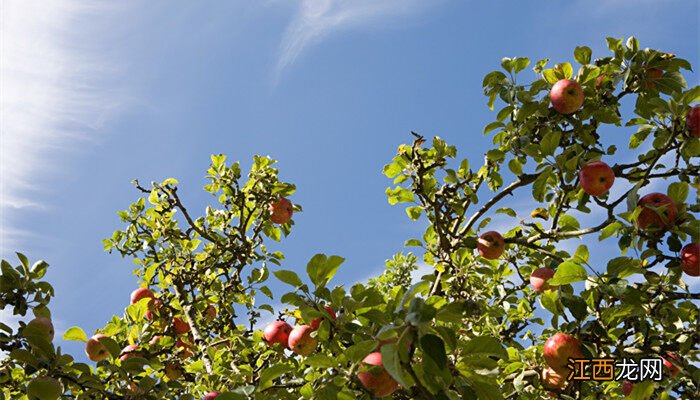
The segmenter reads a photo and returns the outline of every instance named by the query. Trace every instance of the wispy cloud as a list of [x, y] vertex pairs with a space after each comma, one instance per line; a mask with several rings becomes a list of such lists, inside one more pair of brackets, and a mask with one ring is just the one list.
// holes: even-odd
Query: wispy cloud
[[53, 155], [91, 139], [91, 135], [118, 104], [117, 97], [100, 86], [105, 75], [113, 69], [97, 63], [94, 55], [89, 54], [90, 33], [86, 31], [90, 17], [105, 11], [115, 11], [111, 5], [108, 10], [103, 3], [89, 5], [73, 0], [42, 1], [8, 0], [0, 3], [0, 249], [0, 254], [4, 254], [19, 245], [30, 232], [14, 225], [17, 213], [28, 210], [37, 210], [47, 206], [42, 199], [42, 187], [60, 168]]
[[293, 63], [305, 49], [320, 42], [331, 34], [350, 29], [374, 28], [405, 20], [408, 17], [419, 15], [429, 7], [440, 3], [440, 0], [300, 0], [298, 9], [284, 36], [280, 47], [278, 60], [275, 70], [275, 82], [284, 69]]

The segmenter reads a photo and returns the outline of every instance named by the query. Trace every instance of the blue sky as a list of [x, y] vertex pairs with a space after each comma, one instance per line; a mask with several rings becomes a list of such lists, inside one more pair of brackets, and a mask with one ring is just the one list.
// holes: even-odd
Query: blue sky
[[[390, 183], [380, 172], [400, 144], [410, 141], [409, 131], [440, 136], [459, 147], [460, 155], [479, 163], [491, 140], [480, 132], [496, 116], [487, 109], [481, 86], [483, 75], [497, 68], [503, 56], [551, 57], [553, 62], [573, 61], [574, 46], [589, 45], [597, 57], [606, 55], [605, 36], [637, 36], [643, 46], [673, 52], [699, 66], [698, 2], [694, 1], [611, 0], [594, 5], [587, 1], [493, 2], [409, 0], [180, 2], [154, 1], [121, 5], [60, 0], [53, 2], [8, 1], [2, 3], [2, 66], [0, 164], [0, 256], [14, 260], [15, 249], [52, 264], [47, 277], [57, 290], [52, 309], [58, 332], [77, 324], [91, 334], [114, 314], [121, 314], [136, 283], [131, 262], [102, 252], [101, 240], [121, 226], [115, 213], [138, 198], [129, 181], [137, 177], [144, 182], [172, 177], [178, 178], [190, 211], [201, 210], [213, 199], [201, 190], [210, 153], [224, 153], [248, 166], [254, 154], [266, 154], [278, 160], [282, 179], [298, 184], [294, 202], [302, 204], [305, 212], [295, 216], [296, 226], [290, 238], [275, 247], [288, 255], [285, 267], [301, 271], [314, 253], [338, 254], [347, 258], [336, 279], [350, 283], [380, 273], [385, 259], [401, 250], [404, 241], [421, 233], [422, 225], [407, 220], [403, 207], [390, 207], [383, 192]], [[78, 343], [61, 343], [74, 353], [82, 351]], [[688, 74], [689, 84], [697, 85], [697, 74]]]

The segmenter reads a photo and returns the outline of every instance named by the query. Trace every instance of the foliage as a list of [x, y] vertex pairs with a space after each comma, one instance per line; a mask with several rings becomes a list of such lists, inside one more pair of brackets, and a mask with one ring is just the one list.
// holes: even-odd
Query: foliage
[[[417, 133], [412, 144], [403, 145], [383, 171], [395, 184], [386, 191], [390, 204], [407, 204], [408, 218], [428, 220], [423, 237], [409, 240], [405, 245], [418, 248], [434, 273], [412, 281], [418, 258], [410, 254], [393, 256], [382, 276], [347, 288], [329, 284], [345, 260], [338, 256], [314, 255], [303, 277], [284, 266], [284, 254], [267, 250], [265, 240], [279, 241], [291, 233], [293, 222], [275, 226], [269, 219], [268, 204], [294, 193], [294, 185], [280, 181], [272, 159], [257, 156], [245, 180], [238, 163], [227, 164], [224, 155], [213, 156], [204, 189], [217, 199], [200, 217], [190, 213], [180, 199], [177, 180], [171, 179], [146, 187], [134, 182], [144, 196], [118, 215], [126, 226], [104, 241], [105, 249], [133, 259], [141, 285], [154, 291], [157, 301], [142, 300], [128, 306], [122, 318], [114, 317], [100, 331], [111, 357], [94, 365], [79, 362], [46, 339], [27, 331], [23, 322], [16, 331], [0, 323], [0, 349], [10, 354], [0, 363], [0, 381], [4, 398], [23, 398], [32, 379], [56, 378], [64, 389], [64, 398], [90, 399], [163, 398], [194, 399], [213, 389], [224, 393], [216, 399], [368, 399], [372, 396], [355, 378], [365, 356], [380, 350], [385, 368], [400, 385], [392, 399], [533, 399], [549, 397], [593, 399], [621, 396], [620, 382], [572, 382], [561, 391], [541, 387], [542, 345], [554, 332], [569, 332], [580, 339], [585, 356], [615, 358], [677, 354], [682, 373], [657, 383], [639, 384], [630, 398], [668, 397], [672, 392], [685, 398], [700, 398], [698, 293], [689, 293], [677, 255], [684, 243], [700, 241], [699, 205], [691, 189], [698, 190], [700, 140], [688, 136], [685, 118], [689, 106], [700, 99], [700, 87], [688, 88], [681, 72], [690, 69], [688, 62], [671, 54], [640, 48], [637, 40], [607, 39], [610, 56], [594, 60], [588, 46], [574, 50], [578, 71], [568, 62], [547, 69], [548, 59], [535, 62], [536, 79], [526, 84], [522, 72], [531, 64], [527, 58], [502, 59], [501, 69], [485, 76], [482, 86], [497, 119], [485, 127], [484, 134], [493, 133], [494, 147], [486, 152], [482, 166], [457, 157], [457, 148], [436, 137], [429, 144]], [[20, 254], [16, 269], [3, 260], [0, 281], [0, 307], [11, 307], [15, 315], [51, 316], [47, 305], [54, 289], [41, 280], [48, 264], [41, 262], [32, 265]], [[273, 318], [308, 322], [322, 318], [314, 335], [319, 344], [316, 352], [305, 357], [266, 343], [257, 325]], [[578, 170], [591, 160], [614, 160], [618, 150], [611, 142], [626, 134], [637, 159], [613, 163], [617, 192], [593, 198], [580, 189]], [[635, 224], [641, 210], [636, 203], [652, 183], [670, 180], [667, 191], [679, 210], [674, 226], [662, 231], [639, 230]], [[499, 260], [488, 260], [475, 253], [478, 238], [497, 213], [512, 218], [511, 229], [502, 233], [509, 248]], [[556, 81], [574, 77], [584, 88], [585, 106], [572, 115], [560, 115], [549, 106], [549, 90]], [[589, 264], [590, 237], [617, 242], [620, 252], [602, 269]], [[553, 289], [538, 293], [528, 286], [531, 271], [544, 266], [554, 268]], [[532, 214], [505, 206], [516, 192], [532, 200]], [[271, 274], [287, 285], [289, 292], [275, 295], [267, 284]], [[87, 335], [77, 326], [66, 331], [64, 339], [86, 341]], [[120, 361], [121, 349], [129, 344], [139, 345], [138, 355]], [[180, 318], [191, 326], [190, 334], [176, 334], [173, 319]], [[573, 253], [565, 250], [567, 241], [581, 243]], [[286, 303], [287, 310], [274, 310], [271, 301]], [[329, 318], [324, 305], [337, 310], [337, 319]], [[660, 78], [650, 78], [649, 69], [664, 71]], [[179, 340], [189, 343], [194, 353], [190, 356]], [[546, 310], [549, 322], [539, 317], [538, 308]], [[622, 116], [625, 109], [634, 108], [631, 118]], [[211, 305], [217, 310], [216, 319], [207, 313]]]

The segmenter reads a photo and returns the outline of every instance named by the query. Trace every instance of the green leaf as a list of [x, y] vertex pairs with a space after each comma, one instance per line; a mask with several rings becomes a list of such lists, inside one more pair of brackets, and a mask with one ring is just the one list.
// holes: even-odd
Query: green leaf
[[423, 245], [421, 241], [417, 239], [408, 239], [404, 244], [405, 247], [409, 247], [413, 246], [418, 247], [422, 247]]
[[463, 347], [464, 352], [471, 354], [477, 354], [494, 356], [503, 359], [507, 358], [507, 353], [500, 341], [494, 337], [488, 336], [477, 336], [468, 341]]
[[618, 257], [610, 260], [607, 265], [607, 273], [620, 279], [623, 279], [634, 274], [643, 272], [641, 268], [641, 261], [637, 259], [633, 259], [628, 257]]
[[642, 381], [636, 383], [633, 390], [630, 395], [625, 398], [628, 400], [649, 400], [653, 395], [655, 389], [655, 385], [653, 381]]
[[304, 363], [314, 368], [331, 368], [337, 366], [338, 362], [336, 358], [332, 357], [322, 354], [315, 354], [308, 357], [304, 360]]
[[546, 309], [555, 315], [561, 314], [560, 308], [558, 304], [558, 292], [554, 290], [548, 290], [543, 292], [540, 296], [540, 304]]
[[64, 333], [63, 338], [65, 340], [87, 342], [87, 338], [85, 332], [79, 327], [75, 326], [70, 328]]
[[630, 149], [635, 149], [639, 147], [646, 139], [653, 130], [654, 126], [644, 124], [639, 127], [636, 133], [631, 135], [629, 145]]
[[315, 254], [307, 265], [307, 273], [314, 284], [318, 287], [325, 286], [330, 279], [335, 275], [340, 265], [344, 262], [344, 258], [335, 255], [328, 257], [322, 254]]
[[483, 131], [484, 135], [485, 135], [492, 131], [493, 130], [504, 126], [504, 124], [503, 123], [499, 121], [494, 121], [496, 122], [492, 122], [487, 125], [486, 126]]
[[518, 159], [514, 158], [509, 161], [508, 166], [511, 172], [516, 175], [521, 175], [522, 173], [522, 165]]
[[302, 282], [298, 275], [295, 272], [287, 270], [280, 270], [278, 271], [274, 271], [273, 273], [279, 280], [292, 286], [296, 288], [302, 285]]
[[514, 72], [517, 73], [521, 71], [526, 68], [530, 63], [530, 59], [526, 58], [517, 57], [512, 60], [512, 64]]
[[273, 380], [279, 377], [287, 372], [292, 370], [291, 366], [287, 364], [275, 364], [270, 367], [262, 371], [260, 375], [260, 379], [258, 385], [258, 390], [260, 391], [264, 390], [269, 387], [273, 385]]
[[357, 343], [347, 348], [344, 353], [347, 357], [352, 363], [357, 363], [361, 361], [365, 357], [375, 349], [377, 344], [375, 340], [366, 340]]
[[574, 262], [581, 264], [587, 263], [589, 259], [589, 251], [586, 245], [580, 245], [577, 249], [574, 256]]
[[542, 154], [546, 156], [547, 155], [553, 155], [560, 143], [561, 137], [561, 132], [557, 130], [549, 132], [545, 135], [540, 144], [540, 149]]
[[546, 81], [551, 84], [555, 84], [559, 79], [554, 69], [546, 69], [542, 71], [543, 76]]
[[577, 62], [583, 65], [588, 64], [590, 64], [592, 53], [591, 49], [586, 46], [582, 46], [584, 47], [576, 47], [574, 51], [574, 57]]
[[432, 334], [426, 334], [420, 338], [420, 345], [425, 357], [430, 358], [436, 364], [438, 368], [443, 369], [447, 367], [447, 357], [444, 343], [440, 337]]
[[563, 262], [558, 266], [556, 271], [554, 277], [549, 280], [549, 284], [558, 286], [568, 284], [585, 280], [588, 276], [584, 267], [578, 264], [571, 262]]
[[573, 73], [573, 69], [570, 63], [566, 62], [564, 63], [556, 64], [555, 69], [559, 69], [560, 73], [560, 79], [569, 79], [572, 77]]
[[668, 196], [672, 199], [675, 204], [683, 204], [686, 200], [688, 196], [689, 192], [689, 185], [685, 182], [674, 182], [669, 185], [668, 190]]
[[388, 188], [387, 187], [386, 192], [388, 199], [389, 204], [394, 205], [400, 203], [410, 202], [414, 200], [414, 194], [409, 190], [398, 186], [394, 189]]
[[413, 207], [408, 207], [406, 210], [407, 215], [413, 220], [417, 220], [420, 216], [421, 215], [423, 210], [422, 207], [418, 206], [411, 206]]
[[389, 344], [381, 347], [382, 363], [387, 372], [402, 386], [407, 386], [403, 378], [402, 370], [397, 344]]

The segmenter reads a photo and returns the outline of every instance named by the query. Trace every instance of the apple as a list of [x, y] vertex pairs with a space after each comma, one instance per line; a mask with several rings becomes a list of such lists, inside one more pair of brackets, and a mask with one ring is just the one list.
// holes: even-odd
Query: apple
[[182, 375], [182, 368], [180, 364], [176, 362], [166, 362], [164, 368], [164, 373], [167, 378], [172, 381], [179, 379]]
[[287, 199], [281, 196], [278, 200], [269, 205], [270, 217], [270, 221], [276, 224], [285, 224], [290, 221], [293, 213], [293, 206], [291, 202]]
[[550, 99], [553, 107], [558, 113], [567, 115], [574, 113], [583, 106], [584, 98], [583, 90], [580, 84], [574, 80], [568, 79], [563, 79], [554, 84], [550, 92]]
[[143, 390], [139, 387], [137, 383], [133, 381], [129, 382], [129, 390], [132, 395], [139, 395], [143, 394]]
[[29, 322], [25, 328], [24, 333], [26, 334], [30, 333], [39, 335], [43, 337], [50, 342], [53, 340], [55, 332], [53, 325], [50, 319], [45, 317], [39, 317], [35, 318]]
[[216, 391], [211, 391], [207, 393], [206, 393], [202, 399], [203, 400], [213, 400], [217, 398], [221, 393], [222, 392]]
[[174, 331], [178, 334], [185, 334], [190, 332], [191, 328], [189, 324], [178, 317], [174, 317], [173, 320], [173, 327]]
[[687, 125], [690, 135], [696, 138], [700, 138], [700, 106], [694, 106], [687, 111], [686, 117]]
[[92, 337], [87, 340], [85, 351], [86, 354], [91, 361], [98, 362], [109, 358], [110, 354], [106, 348], [100, 341], [100, 339], [108, 337], [106, 335], [99, 333], [92, 336]]
[[45, 377], [38, 377], [31, 380], [27, 386], [26, 393], [29, 400], [56, 400], [64, 393], [64, 386], [56, 379], [44, 376]]
[[120, 361], [124, 361], [129, 358], [136, 357], [141, 357], [141, 354], [135, 351], [139, 348], [136, 344], [130, 344], [123, 348], [121, 352]]
[[310, 325], [296, 325], [289, 334], [288, 343], [288, 347], [295, 353], [303, 356], [307, 356], [313, 352], [314, 352], [317, 346], [317, 339], [310, 335], [315, 331]]
[[666, 367], [667, 369], [668, 367], [668, 372], [671, 377], [676, 377], [681, 371], [681, 370], [676, 364], [682, 364], [679, 358], [675, 355], [669, 352], [665, 353], [667, 354], [668, 358], [672, 358], [674, 360], [675, 364], [673, 363], [666, 358], [662, 357], [663, 362]]
[[154, 299], [154, 300], [150, 302], [147, 310], [146, 311], [145, 316], [150, 322], [153, 318], [153, 311], [159, 311], [162, 306], [162, 302], [158, 299]]
[[207, 307], [205, 310], [205, 315], [209, 320], [213, 320], [215, 319], [217, 315], [217, 308], [210, 304]]
[[543, 350], [543, 355], [548, 365], [555, 370], [559, 370], [566, 366], [569, 358], [583, 358], [579, 342], [574, 336], [563, 333], [557, 333], [546, 340]]
[[292, 331], [292, 327], [287, 323], [283, 321], [275, 321], [266, 326], [263, 332], [264, 337], [266, 342], [271, 345], [277, 343], [287, 346], [290, 333]]
[[579, 172], [580, 184], [585, 193], [595, 197], [603, 195], [611, 188], [614, 182], [615, 178], [614, 172], [610, 166], [604, 162], [600, 161], [594, 161], [584, 165]]
[[550, 367], [546, 367], [548, 368], [543, 369], [541, 378], [542, 384], [545, 388], [550, 389], [562, 389], [566, 386], [567, 382], [565, 373], [560, 373]]
[[605, 78], [606, 74], [602, 74], [598, 76], [596, 83], [596, 89], [600, 89], [602, 83]]
[[554, 276], [555, 272], [553, 269], [547, 267], [543, 267], [537, 269], [533, 271], [530, 277], [530, 283], [533, 288], [536, 292], [541, 292], [550, 289], [550, 285], [546, 282]]
[[[323, 319], [323, 317], [319, 317], [314, 319], [313, 319], [309, 325], [313, 328], [311, 329], [317, 330], [319, 327]], [[330, 319], [334, 321], [335, 321], [337, 317], [335, 312], [332, 308], [328, 306], [324, 306], [324, 308], [328, 314]]]
[[163, 338], [164, 337], [160, 335], [156, 335], [147, 343], [150, 345], [155, 345], [157, 344], [159, 340]]
[[700, 276], [700, 243], [689, 243], [682, 248], [681, 253], [681, 263], [683, 271], [687, 274], [695, 277]]
[[661, 193], [655, 192], [644, 196], [638, 201], [637, 206], [642, 208], [637, 218], [637, 225], [639, 229], [654, 229], [652, 230], [664, 229], [670, 226], [675, 222], [678, 212], [677, 208], [670, 197]]
[[145, 298], [149, 298], [154, 299], [155, 297], [154, 293], [149, 289], [147, 288], [140, 288], [133, 291], [130, 296], [130, 304], [132, 304], [136, 303], [140, 300]]
[[384, 397], [388, 396], [398, 389], [398, 384], [383, 366], [381, 352], [373, 352], [366, 356], [363, 360], [357, 377], [365, 388], [369, 390], [375, 397]]
[[634, 389], [634, 383], [628, 380], [622, 381], [621, 388], [624, 395], [625, 396], [629, 396]]
[[181, 359], [184, 359], [192, 357], [194, 352], [193, 348], [190, 344], [186, 342], [181, 339], [178, 339], [175, 344], [175, 348], [180, 353], [178, 354]]
[[495, 231], [488, 231], [480, 236], [477, 242], [477, 248], [479, 255], [487, 259], [493, 260], [499, 258], [503, 253], [505, 249], [505, 244], [504, 239], [501, 234]]
[[644, 88], [653, 90], [656, 89], [656, 83], [655, 81], [663, 76], [663, 71], [659, 69], [655, 68], [649, 68], [645, 70], [646, 76], [642, 84]]

